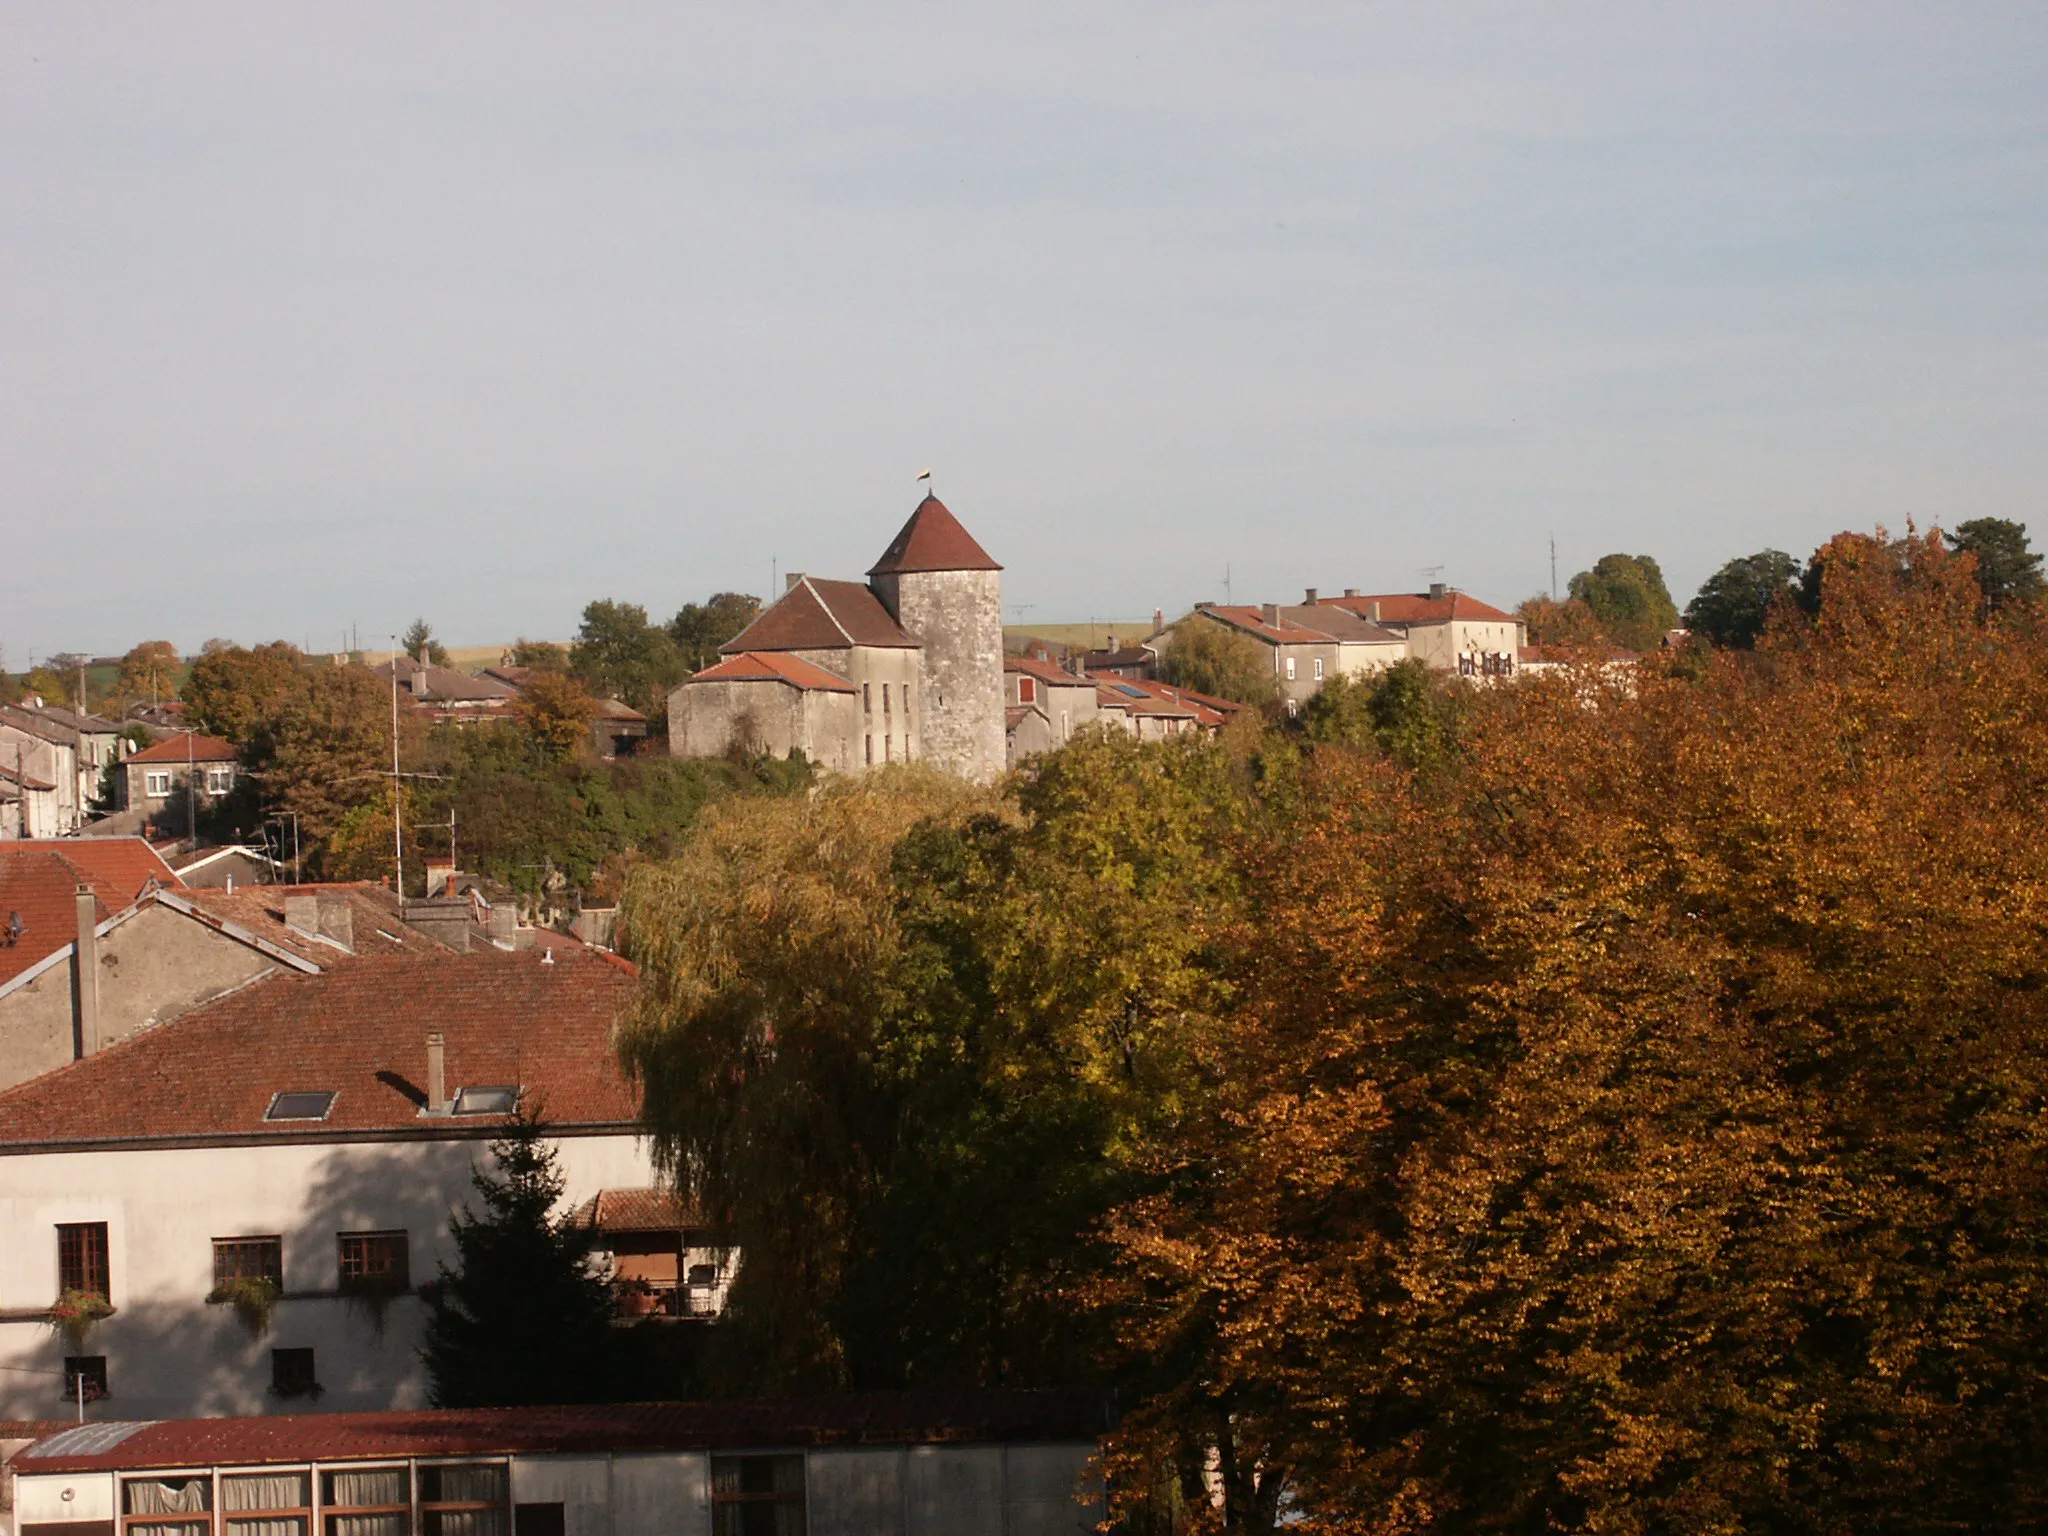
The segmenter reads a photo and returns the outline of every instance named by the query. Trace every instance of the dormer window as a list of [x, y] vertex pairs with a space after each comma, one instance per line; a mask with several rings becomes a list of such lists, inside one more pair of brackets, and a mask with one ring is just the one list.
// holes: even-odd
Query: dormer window
[[455, 1115], [508, 1115], [516, 1112], [521, 1090], [516, 1086], [477, 1086], [459, 1088], [452, 1103], [451, 1113]]

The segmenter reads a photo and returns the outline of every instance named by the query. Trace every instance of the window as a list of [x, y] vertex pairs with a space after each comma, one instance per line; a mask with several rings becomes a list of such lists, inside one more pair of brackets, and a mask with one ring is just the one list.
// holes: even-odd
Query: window
[[1324, 676], [1324, 662], [1322, 658], [1314, 658], [1313, 663], [1313, 678], [1320, 681]]
[[760, 1455], [752, 1456], [714, 1456], [711, 1460], [713, 1536], [803, 1536], [805, 1529], [804, 1490], [804, 1458], [800, 1455]]
[[169, 771], [157, 771], [151, 770], [145, 772], [145, 794], [153, 798], [167, 797], [171, 791], [171, 775]]
[[1296, 676], [1296, 659], [1290, 656], [1285, 659], [1284, 668], [1286, 680], [1293, 681]]
[[317, 1121], [326, 1119], [338, 1095], [334, 1090], [317, 1091], [285, 1091], [275, 1094], [265, 1114], [266, 1121], [301, 1120]]
[[433, 1465], [420, 1467], [421, 1536], [508, 1536], [509, 1495], [507, 1469], [503, 1464], [474, 1464], [466, 1465]]
[[234, 781], [234, 768], [230, 766], [208, 768], [206, 778], [206, 787], [209, 794], [214, 795], [225, 794], [232, 789]]
[[885, 733], [884, 740], [884, 762], [893, 761], [893, 736]]
[[232, 1282], [240, 1280], [267, 1280], [282, 1290], [281, 1236], [258, 1236], [213, 1240], [214, 1287], [216, 1292], [224, 1291]]
[[885, 717], [891, 715], [891, 685], [885, 683], [882, 688], [883, 710]]
[[514, 1536], [566, 1536], [565, 1505], [560, 1502], [537, 1502], [516, 1504], [514, 1511]]
[[874, 761], [873, 750], [873, 737], [870, 733], [865, 739], [865, 760], [868, 765], [872, 765]]
[[1018, 683], [1020, 703], [1027, 704], [1034, 703], [1036, 696], [1036, 681], [1029, 677], [1020, 677]]
[[408, 1468], [401, 1466], [322, 1472], [321, 1490], [324, 1513], [324, 1536], [409, 1536], [411, 1521], [411, 1492]]
[[[298, 1469], [264, 1473], [223, 1475], [220, 1480], [222, 1512], [227, 1515], [225, 1536], [307, 1536], [310, 1523], [310, 1473]], [[277, 1353], [312, 1354], [308, 1351], [273, 1351]]]
[[271, 1392], [280, 1397], [318, 1396], [321, 1390], [317, 1377], [316, 1351], [311, 1348], [278, 1348], [271, 1351], [272, 1377]]
[[461, 1087], [453, 1100], [451, 1112], [456, 1115], [508, 1114], [514, 1113], [518, 1105], [520, 1090], [517, 1086]]
[[122, 1480], [122, 1525], [131, 1536], [207, 1536], [211, 1529], [212, 1478], [172, 1474]]
[[110, 1300], [107, 1223], [58, 1224], [59, 1290]]
[[104, 1355], [65, 1356], [63, 1377], [65, 1401], [75, 1404], [79, 1399], [81, 1379], [83, 1383], [83, 1398], [87, 1403], [109, 1397], [107, 1362]]
[[872, 697], [870, 684], [862, 683], [862, 706], [865, 713], [872, 714]]
[[396, 1292], [409, 1289], [408, 1237], [405, 1231], [381, 1231], [339, 1234], [339, 1265], [342, 1287]]

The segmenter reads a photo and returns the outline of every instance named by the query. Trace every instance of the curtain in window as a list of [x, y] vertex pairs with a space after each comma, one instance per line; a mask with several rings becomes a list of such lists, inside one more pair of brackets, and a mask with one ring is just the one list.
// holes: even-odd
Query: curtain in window
[[[309, 1504], [308, 1476], [304, 1472], [263, 1475], [235, 1475], [222, 1479], [222, 1504], [225, 1511], [256, 1511], [306, 1508]], [[252, 1532], [248, 1536], [266, 1536], [266, 1533]]]
[[306, 1523], [304, 1517], [276, 1517], [260, 1519], [228, 1520], [227, 1525], [228, 1536], [306, 1536]]
[[208, 1510], [209, 1480], [200, 1478], [174, 1481], [139, 1480], [129, 1481], [125, 1486], [128, 1513], [140, 1515], [199, 1512]]
[[327, 1536], [408, 1536], [410, 1521], [409, 1511], [394, 1511], [386, 1514], [329, 1516], [327, 1520]]
[[427, 1475], [438, 1485], [434, 1494], [434, 1502], [458, 1503], [467, 1502], [503, 1502], [506, 1497], [506, 1468], [493, 1465], [472, 1465], [468, 1466], [444, 1466], [427, 1469]]
[[[327, 1505], [339, 1507], [355, 1507], [410, 1504], [406, 1468], [397, 1468], [327, 1473]], [[377, 1536], [367, 1530], [359, 1533], [344, 1533], [344, 1536]]]

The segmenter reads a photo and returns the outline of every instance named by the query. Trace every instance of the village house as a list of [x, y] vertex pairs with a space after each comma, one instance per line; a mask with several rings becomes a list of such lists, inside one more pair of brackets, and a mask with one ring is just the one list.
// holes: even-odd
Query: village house
[[56, 837], [60, 829], [56, 785], [18, 768], [11, 762], [0, 762], [0, 840]]
[[1060, 665], [1042, 653], [1004, 657], [1006, 760], [1008, 767], [1064, 744], [1078, 732], [1099, 723], [1098, 686], [1092, 678]]
[[58, 1428], [15, 1456], [20, 1536], [753, 1536], [1078, 1536], [1097, 1529], [1106, 1512], [1096, 1438], [1111, 1426], [1101, 1398], [1085, 1393], [976, 1390], [824, 1395], [799, 1399], [447, 1410], [319, 1416], [97, 1423]]
[[140, 818], [142, 824], [187, 836], [199, 810], [225, 799], [235, 788], [239, 770], [237, 752], [226, 740], [185, 730], [131, 753], [122, 763], [126, 782], [125, 807]]
[[1524, 636], [1522, 623], [1512, 615], [1441, 583], [1432, 583], [1426, 593], [1362, 594], [1347, 588], [1340, 597], [1320, 598], [1322, 606], [1344, 610], [1401, 636], [1407, 642], [1407, 654], [1438, 670], [1474, 680], [1514, 676]]
[[[291, 975], [239, 990], [0, 1095], [0, 1418], [47, 1417], [83, 1395], [124, 1420], [287, 1412], [349, 1413], [425, 1406], [420, 1287], [453, 1255], [449, 1213], [472, 1197], [470, 1177], [521, 1106], [543, 1115], [574, 1205], [657, 1183], [635, 1096], [611, 1052], [610, 1030], [634, 983], [623, 962], [579, 946], [561, 950], [359, 956], [314, 975]], [[712, 1265], [711, 1283], [692, 1294], [707, 1313], [721, 1306], [733, 1256], [678, 1229], [667, 1233], [676, 1274], [687, 1282]], [[257, 1315], [228, 1304], [256, 1283]], [[670, 1312], [638, 1326], [692, 1325]]]
[[428, 662], [424, 652], [418, 657], [399, 655], [371, 669], [388, 684], [395, 674], [398, 687], [434, 721], [470, 724], [509, 717], [509, 707], [517, 696], [516, 688], [492, 676], [476, 676]]
[[1194, 616], [1211, 620], [1266, 647], [1279, 695], [1291, 711], [1319, 691], [1325, 681], [1338, 676], [1364, 677], [1392, 666], [1410, 654], [1404, 636], [1345, 609], [1318, 605], [1316, 589], [1308, 589], [1303, 605], [1234, 606], [1200, 603]]
[[122, 744], [116, 723], [48, 705], [34, 696], [15, 705], [0, 705], [0, 762], [11, 770], [10, 781], [18, 784], [25, 777], [51, 787], [57, 835], [78, 832], [92, 816], [106, 766], [118, 760]]
[[669, 697], [670, 752], [678, 756], [715, 756], [736, 750], [783, 755], [795, 751], [836, 772], [857, 772], [894, 762], [921, 762], [983, 782], [1003, 771], [1006, 755], [1000, 568], [936, 497], [926, 496], [861, 583], [791, 574], [785, 592], [721, 650], [721, 660], [678, 686]]

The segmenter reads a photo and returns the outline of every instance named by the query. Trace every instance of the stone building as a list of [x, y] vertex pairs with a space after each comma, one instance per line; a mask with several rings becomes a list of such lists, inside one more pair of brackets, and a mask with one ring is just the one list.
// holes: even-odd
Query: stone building
[[739, 635], [721, 647], [721, 661], [677, 686], [669, 700], [671, 752], [679, 756], [713, 756], [734, 749], [783, 755], [794, 749], [824, 767], [851, 773], [895, 761], [919, 761], [978, 781], [995, 777], [1006, 763], [1000, 568], [937, 498], [928, 495], [885, 550], [863, 584], [793, 573], [782, 596]]

